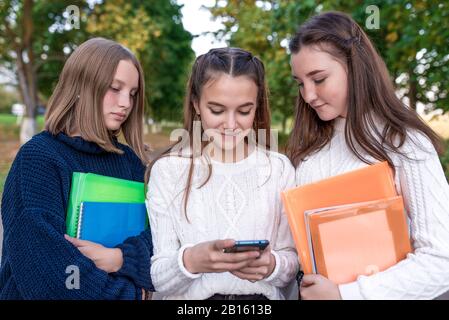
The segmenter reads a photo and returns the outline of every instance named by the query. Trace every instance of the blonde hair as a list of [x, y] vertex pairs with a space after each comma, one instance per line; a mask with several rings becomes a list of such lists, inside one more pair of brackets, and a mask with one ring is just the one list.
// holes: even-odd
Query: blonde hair
[[[123, 154], [123, 151], [116, 147], [113, 142], [113, 137], [117, 136], [122, 132], [126, 142], [144, 163], [148, 163], [143, 140], [144, 87], [143, 72], [139, 62], [131, 51], [116, 42], [102, 38], [93, 38], [80, 45], [66, 61], [55, 89], [49, 100], [45, 120], [45, 129], [55, 135], [61, 132], [71, 136], [75, 131], [80, 134], [83, 139], [96, 143], [108, 152]], [[103, 115], [103, 99], [112, 82], [118, 65], [121, 60], [127, 60], [133, 63], [139, 74], [139, 85], [130, 114], [119, 130], [111, 132], [107, 129]]]

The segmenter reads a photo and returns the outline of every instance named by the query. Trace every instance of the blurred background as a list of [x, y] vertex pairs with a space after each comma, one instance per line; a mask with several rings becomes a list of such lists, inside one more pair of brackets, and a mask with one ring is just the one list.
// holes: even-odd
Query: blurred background
[[[145, 138], [155, 149], [169, 143], [169, 134], [173, 129], [181, 126], [182, 100], [189, 69], [195, 57], [214, 47], [230, 45], [250, 50], [265, 62], [270, 94], [273, 127], [279, 130], [279, 144], [282, 151], [292, 124], [293, 107], [298, 88], [293, 82], [289, 65], [288, 40], [300, 24], [312, 15], [329, 10], [339, 10], [348, 13], [363, 27], [374, 42], [386, 63], [397, 89], [397, 95], [411, 108], [415, 109], [448, 143], [449, 139], [449, 3], [445, 1], [406, 1], [402, 0], [374, 1], [335, 0], [323, 1], [304, 0], [300, 1], [274, 0], [269, 1], [203, 0], [156, 0], [140, 1], [126, 0], [55, 1], [47, 0], [35, 1], [31, 0], [13, 1], [0, 0], [0, 122], [0, 196], [10, 166], [20, 146], [43, 128], [43, 117], [48, 99], [57, 81], [64, 62], [77, 45], [94, 36], [107, 37], [122, 43], [133, 51], [142, 63], [145, 75], [146, 91]], [[446, 152], [440, 159], [449, 178], [449, 152], [447, 147]]]

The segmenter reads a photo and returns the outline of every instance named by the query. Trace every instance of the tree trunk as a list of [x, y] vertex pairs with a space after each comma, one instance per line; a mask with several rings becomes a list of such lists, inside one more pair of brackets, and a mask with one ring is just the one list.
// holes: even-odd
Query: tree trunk
[[[22, 122], [20, 134], [20, 143], [23, 144], [30, 140], [37, 130], [36, 125], [37, 94], [37, 77], [33, 66], [34, 62], [34, 56], [32, 44], [33, 25], [32, 14], [33, 0], [24, 0], [23, 23], [24, 28], [23, 31], [22, 44], [16, 47], [16, 53], [17, 57], [16, 61], [19, 83], [20, 92], [25, 106], [25, 114]], [[24, 61], [24, 54], [27, 54], [28, 61]]]

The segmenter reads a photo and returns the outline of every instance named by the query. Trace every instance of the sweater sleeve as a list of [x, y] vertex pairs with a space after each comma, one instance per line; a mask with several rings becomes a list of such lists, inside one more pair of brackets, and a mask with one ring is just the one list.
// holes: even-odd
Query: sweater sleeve
[[64, 193], [61, 173], [64, 169], [64, 165], [55, 164], [44, 151], [29, 150], [25, 146], [18, 155], [10, 173], [11, 178], [5, 186], [5, 203], [3, 207], [5, 235], [4, 245], [9, 253], [9, 262], [16, 285], [22, 296], [26, 299], [142, 299], [142, 290], [127, 277], [107, 273], [98, 269], [92, 261], [81, 254], [74, 246], [64, 239], [65, 228]]
[[172, 178], [173, 172], [177, 172], [177, 168], [171, 168], [166, 165], [168, 158], [162, 158], [155, 163], [152, 169], [148, 187], [147, 202], [150, 224], [152, 228], [152, 233], [154, 249], [154, 254], [152, 258], [151, 275], [156, 291], [164, 295], [181, 294], [186, 291], [191, 284], [199, 275], [189, 274], [183, 266], [182, 259], [182, 255], [185, 249], [189, 245], [181, 247], [173, 220], [174, 215], [181, 215], [183, 212], [174, 212], [176, 206], [172, 205], [174, 188], [174, 183], [183, 183]]
[[151, 231], [150, 228], [144, 231], [138, 236], [128, 238], [124, 243], [117, 246], [116, 247], [121, 249], [123, 254], [123, 264], [120, 270], [116, 274], [120, 276], [125, 276], [130, 278], [138, 286], [150, 291], [154, 291], [150, 273], [151, 267], [151, 258], [153, 251]]
[[298, 258], [289, 226], [288, 221], [281, 199], [281, 191], [291, 188], [295, 186], [295, 170], [286, 157], [281, 165], [283, 165], [282, 174], [279, 180], [280, 183], [277, 194], [277, 203], [279, 215], [279, 220], [277, 234], [275, 242], [272, 247], [272, 252], [276, 260], [276, 265], [272, 274], [264, 280], [275, 286], [280, 287], [286, 287], [294, 278], [299, 269]]
[[346, 285], [340, 285], [340, 289], [343, 299], [432, 299], [447, 291], [449, 287], [449, 214], [447, 206], [449, 202], [449, 187], [436, 152], [429, 140], [420, 134], [412, 136], [414, 142], [408, 140], [402, 149], [406, 152], [407, 157], [397, 156], [395, 160], [396, 175], [399, 182], [406, 210], [410, 219], [411, 235], [414, 252], [408, 255], [406, 259], [384, 271], [368, 277], [364, 276], [359, 277], [357, 281]]

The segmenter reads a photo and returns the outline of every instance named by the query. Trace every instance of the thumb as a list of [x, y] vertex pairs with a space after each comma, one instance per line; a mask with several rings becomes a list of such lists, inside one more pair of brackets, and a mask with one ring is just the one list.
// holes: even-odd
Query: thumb
[[301, 286], [309, 286], [317, 283], [319, 278], [319, 276], [314, 274], [305, 274], [302, 279], [301, 282]]
[[226, 248], [232, 247], [235, 243], [235, 240], [231, 239], [226, 239], [222, 240], [217, 240], [213, 242], [213, 246], [215, 250], [217, 250], [221, 251]]

